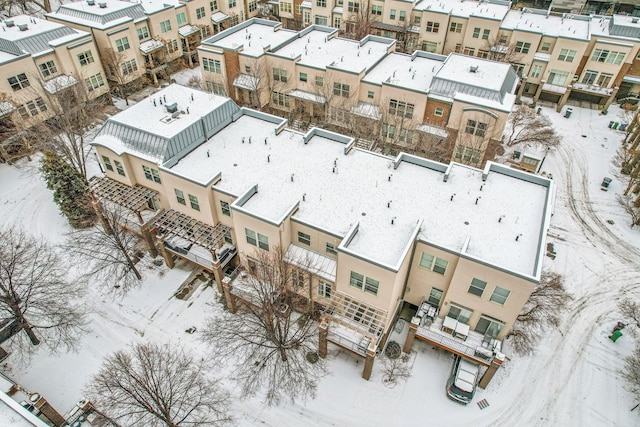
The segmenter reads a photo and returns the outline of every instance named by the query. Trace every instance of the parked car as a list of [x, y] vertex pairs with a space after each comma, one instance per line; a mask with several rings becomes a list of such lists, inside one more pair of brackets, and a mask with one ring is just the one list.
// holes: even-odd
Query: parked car
[[471, 362], [455, 354], [451, 374], [447, 382], [447, 394], [449, 398], [459, 403], [468, 404], [472, 399], [475, 393], [479, 375], [480, 369], [479, 365]]

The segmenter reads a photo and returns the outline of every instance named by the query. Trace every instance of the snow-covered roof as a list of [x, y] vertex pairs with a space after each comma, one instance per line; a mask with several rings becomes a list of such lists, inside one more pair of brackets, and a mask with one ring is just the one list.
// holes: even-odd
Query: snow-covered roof
[[211, 19], [213, 22], [220, 23], [229, 18], [230, 17], [226, 14], [220, 11], [216, 11], [218, 12], [213, 13], [211, 17]]
[[295, 89], [288, 94], [288, 96], [298, 99], [307, 101], [318, 104], [326, 104], [326, 99], [324, 96], [317, 94], [297, 89]]
[[[76, 30], [65, 25], [25, 15], [20, 15], [5, 20], [2, 26], [3, 31], [0, 31], [0, 51], [5, 52], [7, 55], [6, 59], [13, 59], [17, 56], [25, 54], [35, 54], [44, 52], [61, 43], [68, 42], [88, 36], [87, 32]], [[13, 26], [7, 26], [8, 22], [13, 22]]]
[[233, 82], [233, 86], [236, 87], [253, 91], [257, 89], [259, 84], [260, 78], [255, 76], [251, 76], [246, 74], [240, 74], [235, 78]]
[[458, 94], [465, 94], [472, 95], [478, 98], [501, 103], [505, 102], [505, 95], [514, 91], [518, 78], [510, 64], [457, 54], [450, 54], [435, 75], [431, 87], [431, 93], [447, 97], [453, 97]]
[[[223, 177], [213, 188], [240, 197], [257, 184], [257, 191], [236, 207], [268, 222], [277, 224], [297, 207], [293, 218], [341, 237], [354, 234], [344, 248], [358, 255], [391, 269], [402, 259], [408, 246], [416, 236], [416, 227], [423, 223], [417, 238], [456, 252], [463, 252], [503, 268], [527, 275], [535, 275], [537, 256], [544, 225], [549, 183], [524, 175], [515, 178], [510, 175], [522, 173], [492, 164], [489, 172], [456, 164], [451, 165], [444, 182], [447, 166], [405, 154], [398, 160], [354, 148], [345, 155], [345, 143], [350, 139], [330, 133], [312, 130], [307, 136], [287, 129], [276, 135], [277, 124], [254, 115], [244, 114], [184, 157], [171, 170], [196, 182], [206, 183], [219, 174]], [[247, 143], [250, 136], [254, 143]]]
[[633, 39], [637, 40], [640, 36], [640, 20], [638, 17], [625, 15], [615, 15], [611, 16], [593, 16], [590, 28], [592, 36], [609, 36], [618, 38]]
[[299, 267], [301, 267], [322, 278], [331, 282], [335, 282], [336, 280], [337, 263], [335, 259], [328, 257], [324, 255], [300, 246], [293, 244], [291, 244], [285, 253], [284, 260], [290, 264]]
[[[116, 152], [121, 152], [123, 146], [135, 152], [143, 153], [158, 162], [163, 162], [188, 151], [191, 147], [204, 141], [231, 121], [231, 115], [239, 109], [230, 99], [198, 90], [173, 84], [127, 110], [109, 118], [92, 143], [107, 147]], [[166, 107], [176, 104], [176, 113], [170, 113]]]
[[426, 93], [429, 89], [433, 77], [443, 64], [445, 56], [427, 54], [424, 52], [417, 52], [412, 55], [397, 53], [392, 53], [388, 55], [381, 61], [363, 78], [363, 82], [377, 85], [388, 84]]
[[376, 104], [366, 103], [361, 101], [351, 108], [351, 113], [362, 117], [369, 118], [377, 120], [380, 120], [382, 114], [380, 110], [380, 106]]
[[501, 25], [501, 29], [514, 30], [537, 33], [552, 37], [558, 37], [589, 41], [590, 21], [590, 16], [567, 14], [549, 14], [547, 10], [524, 9], [519, 11], [515, 10], [509, 11], [505, 17]]
[[[146, 14], [142, 5], [136, 2], [131, 2], [116, 0], [96, 0], [93, 5], [86, 1], [80, 1], [63, 4], [54, 12], [46, 15], [57, 19], [82, 25], [94, 28], [104, 29], [117, 24], [146, 18]], [[99, 5], [104, 4], [105, 8]]]
[[78, 80], [73, 76], [65, 75], [61, 75], [47, 81], [43, 85], [48, 92], [52, 94], [56, 93], [59, 91], [74, 85], [78, 83]]
[[418, 131], [437, 136], [437, 137], [446, 138], [450, 135], [449, 134], [445, 129], [438, 127], [426, 124], [422, 124], [416, 127]]
[[416, 10], [446, 14], [457, 17], [467, 18], [472, 17], [477, 17], [494, 20], [502, 20], [509, 10], [511, 2], [495, 0], [491, 1], [453, 1], [431, 0], [422, 0], [413, 8]]
[[19, 404], [19, 403], [10, 397], [4, 392], [0, 392], [0, 418], [5, 426], [20, 427], [47, 427], [48, 425]]
[[291, 30], [282, 29], [281, 23], [253, 18], [221, 32], [203, 41], [200, 46], [207, 47], [214, 47], [230, 50], [235, 50], [240, 49], [243, 55], [258, 57], [263, 55], [266, 49], [272, 49], [281, 44], [291, 39], [296, 37], [297, 33]]
[[197, 26], [189, 25], [191, 24], [187, 24], [180, 27], [179, 26], [178, 33], [183, 37], [187, 37], [200, 31], [200, 30]]
[[142, 5], [146, 13], [151, 14], [162, 10], [171, 7], [177, 8], [184, 6], [177, 0], [136, 0], [136, 2]]
[[295, 35], [297, 39], [272, 52], [271, 55], [289, 59], [300, 58], [297, 64], [303, 66], [307, 66], [325, 69], [331, 67], [341, 70], [358, 73], [369, 69], [386, 56], [390, 46], [395, 41], [375, 36], [367, 36], [361, 41], [350, 40], [335, 37], [337, 29], [314, 25]]
[[147, 54], [148, 54], [156, 50], [161, 49], [164, 45], [163, 41], [152, 39], [140, 43], [139, 48], [142, 53]]

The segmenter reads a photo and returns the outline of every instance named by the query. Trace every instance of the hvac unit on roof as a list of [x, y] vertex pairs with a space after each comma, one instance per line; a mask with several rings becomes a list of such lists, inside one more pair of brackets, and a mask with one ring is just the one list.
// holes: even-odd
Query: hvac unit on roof
[[177, 103], [173, 103], [171, 104], [167, 104], [165, 105], [167, 112], [172, 113], [178, 112], [177, 111]]
[[470, 72], [475, 73], [477, 72], [479, 67], [476, 65], [474, 66], [470, 66]]
[[94, 6], [95, 4], [95, 0], [87, 0], [87, 4], [90, 6]]
[[99, 2], [98, 4], [100, 8], [105, 8], [107, 7], [107, 3], [105, 2]]
[[639, 22], [639, 18], [637, 17], [633, 17], [632, 19], [632, 23], [637, 23]]
[[12, 20], [6, 20], [4, 21], [7, 28], [8, 27], [13, 27], [14, 25], [14, 21]]
[[18, 24], [18, 27], [20, 31], [24, 31], [28, 30], [28, 25], [26, 24]]

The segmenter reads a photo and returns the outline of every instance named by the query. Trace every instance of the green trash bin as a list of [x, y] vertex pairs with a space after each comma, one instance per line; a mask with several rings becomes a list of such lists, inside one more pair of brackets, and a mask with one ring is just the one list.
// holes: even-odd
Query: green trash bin
[[619, 330], [615, 330], [609, 338], [614, 342], [623, 335], [621, 331]]

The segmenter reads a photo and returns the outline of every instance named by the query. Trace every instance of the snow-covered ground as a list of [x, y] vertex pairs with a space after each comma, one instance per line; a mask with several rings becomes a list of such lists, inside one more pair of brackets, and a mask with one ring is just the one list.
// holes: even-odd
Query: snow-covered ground
[[[629, 227], [629, 219], [614, 199], [625, 187], [611, 161], [624, 133], [607, 128], [610, 120], [621, 121], [619, 108], [613, 106], [607, 116], [599, 115], [598, 111], [573, 107], [573, 115], [568, 119], [551, 108], [542, 107], [563, 136], [562, 146], [547, 155], [542, 170], [552, 174], [557, 187], [556, 205], [548, 240], [556, 245], [557, 259], [545, 258], [545, 267], [565, 274], [567, 286], [575, 297], [557, 330], [550, 331], [540, 344], [537, 355], [507, 361], [486, 390], [479, 390], [471, 405], [462, 406], [448, 400], [445, 394], [445, 384], [452, 362], [451, 354], [416, 341], [411, 378], [392, 389], [384, 385], [381, 360], [377, 361], [370, 381], [361, 380], [362, 361], [331, 347], [327, 375], [320, 381], [317, 399], [273, 408], [264, 408], [259, 398], [234, 399], [233, 411], [240, 426], [402, 426], [411, 425], [460, 426], [472, 424], [482, 426], [621, 426], [640, 425], [639, 414], [629, 411], [638, 402], [626, 391], [619, 373], [623, 358], [631, 353], [634, 343], [628, 332], [614, 344], [607, 337], [619, 317], [616, 301], [625, 296], [640, 297], [640, 232]], [[206, 359], [207, 349], [198, 339], [198, 334], [187, 334], [184, 330], [195, 325], [200, 330], [208, 313], [220, 309], [215, 289], [200, 287], [187, 301], [173, 298], [174, 293], [192, 271], [185, 263], [179, 263], [172, 271], [159, 266], [145, 271], [144, 284], [120, 299], [106, 293], [95, 283], [86, 283], [94, 312], [91, 316], [91, 331], [80, 338], [77, 353], [50, 355], [41, 349], [26, 366], [8, 361], [9, 375], [29, 390], [41, 393], [61, 411], [69, 409], [83, 394], [83, 386], [97, 370], [104, 356], [130, 343], [147, 339], [166, 341], [189, 348]], [[69, 227], [59, 214], [49, 192], [33, 167], [17, 168], [2, 164], [0, 168], [0, 216], [3, 225], [17, 223], [55, 244], [62, 241]], [[614, 178], [608, 192], [600, 191], [600, 183], [605, 175]], [[490, 406], [482, 410], [475, 402], [486, 399]], [[212, 367], [223, 373], [225, 367]], [[229, 380], [228, 388], [236, 392]]]

